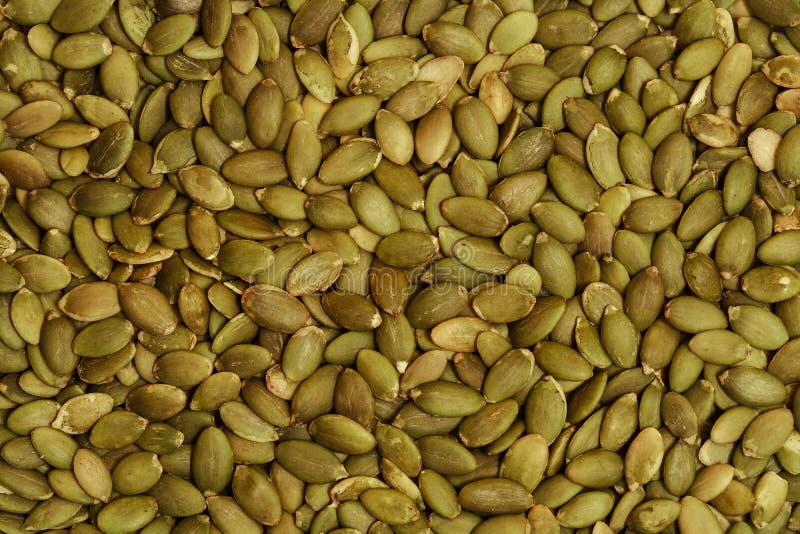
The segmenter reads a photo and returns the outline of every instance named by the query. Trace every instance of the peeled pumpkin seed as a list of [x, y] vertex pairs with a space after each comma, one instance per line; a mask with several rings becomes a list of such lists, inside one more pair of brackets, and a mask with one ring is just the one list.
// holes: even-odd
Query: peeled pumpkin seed
[[735, 3], [596, 0], [585, 5], [509, 0], [453, 5], [437, 0], [358, 3], [334, 0], [279, 3], [232, 0], [6, 0], [0, 31], [0, 389], [5, 431], [0, 433], [0, 529], [120, 533], [169, 531], [448, 532], [787, 531], [796, 527], [797, 417], [800, 251], [794, 189], [800, 183], [799, 8], [792, 0]]

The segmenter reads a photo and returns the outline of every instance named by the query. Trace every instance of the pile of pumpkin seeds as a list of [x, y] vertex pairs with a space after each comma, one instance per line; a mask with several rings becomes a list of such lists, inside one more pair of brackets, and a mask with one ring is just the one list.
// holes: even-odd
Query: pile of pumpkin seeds
[[0, 0], [0, 516], [0, 531], [89, 534], [412, 533], [780, 533], [800, 530], [800, 238], [800, 2], [794, 0], [230, 0]]

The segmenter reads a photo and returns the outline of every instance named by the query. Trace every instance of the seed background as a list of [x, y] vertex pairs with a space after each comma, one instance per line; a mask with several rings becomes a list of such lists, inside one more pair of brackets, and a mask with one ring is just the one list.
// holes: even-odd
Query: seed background
[[800, 178], [800, 6], [796, 0], [472, 0], [288, 0], [0, 0], [0, 532], [129, 533], [528, 533], [785, 532], [800, 529], [800, 466], [796, 384], [800, 378], [800, 223], [795, 209]]

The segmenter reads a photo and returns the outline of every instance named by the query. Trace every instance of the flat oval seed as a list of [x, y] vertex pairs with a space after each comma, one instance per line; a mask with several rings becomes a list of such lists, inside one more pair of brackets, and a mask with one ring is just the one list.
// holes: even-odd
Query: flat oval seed
[[365, 454], [374, 448], [376, 443], [375, 438], [363, 427], [355, 421], [344, 416], [333, 414], [326, 414], [314, 420], [309, 426], [309, 432], [315, 441], [332, 451], [348, 454]]
[[484, 515], [494, 515], [510, 513], [522, 513], [533, 505], [533, 497], [520, 484], [511, 480], [499, 478], [487, 478], [466, 484], [460, 491], [458, 497], [459, 502], [463, 508], [472, 512]]
[[220, 211], [232, 208], [234, 201], [233, 194], [230, 187], [218, 173], [210, 168], [198, 165], [184, 168], [179, 171], [181, 183], [187, 194], [197, 203], [210, 210]]
[[510, 398], [497, 403], [485, 406], [481, 411], [466, 418], [459, 426], [459, 436], [462, 442], [470, 446], [476, 446], [487, 445], [494, 442], [502, 437], [511, 429], [519, 410], [518, 404]]
[[703, 39], [699, 39], [688, 46], [678, 57], [675, 62], [674, 69], [675, 75], [678, 79], [687, 80], [697, 80], [711, 73], [720, 61], [725, 51], [724, 43], [715, 37], [710, 37]]
[[778, 378], [760, 369], [743, 367], [727, 369], [720, 374], [719, 380], [724, 390], [732, 399], [746, 406], [757, 407], [766, 407], [782, 403], [786, 396], [785, 388]]
[[121, 349], [130, 342], [134, 334], [134, 327], [130, 322], [122, 318], [112, 317], [91, 324], [79, 332], [72, 341], [72, 348], [76, 355], [87, 357], [100, 357], [108, 355]]
[[667, 303], [664, 313], [666, 319], [675, 327], [682, 331], [690, 333], [698, 333], [707, 330], [727, 328], [728, 322], [724, 314], [714, 305], [695, 297], [684, 296], [673, 299]]
[[764, 458], [780, 449], [789, 437], [792, 431], [790, 423], [791, 411], [784, 407], [764, 412], [755, 417], [747, 427], [742, 438], [742, 445], [745, 455], [758, 458]]
[[347, 477], [347, 471], [334, 454], [316, 443], [298, 440], [288, 440], [278, 444], [276, 448], [276, 458], [280, 465], [295, 476], [308, 483], [327, 483]]
[[[112, 5], [114, 1], [106, 0], [98, 1], [86, 0], [69, 0], [59, 4], [52, 12], [50, 23], [55, 30], [62, 33], [74, 33], [86, 31], [99, 24], [105, 17]], [[83, 14], [79, 17], [76, 17], [76, 13]]]
[[[410, 392], [410, 396], [418, 407], [427, 413], [442, 417], [456, 417], [470, 415], [477, 412], [484, 405], [484, 401], [479, 393], [465, 385], [439, 381], [424, 384]], [[458, 398], [458, 402], [453, 401]]]
[[177, 517], [185, 517], [202, 513], [206, 506], [206, 502], [201, 492], [194, 487], [191, 483], [174, 475], [164, 474], [156, 486], [149, 491], [149, 495], [155, 498], [157, 502], [159, 511]]
[[59, 41], [53, 49], [52, 54], [52, 60], [58, 65], [67, 69], [88, 69], [98, 65], [112, 54], [112, 44], [110, 39], [104, 35], [92, 33], [78, 33], [67, 37]]
[[34, 254], [28, 254], [12, 262], [13, 266], [25, 280], [25, 287], [29, 290], [35, 293], [47, 293], [64, 289], [69, 283], [71, 279], [70, 273], [64, 263], [44, 255]]
[[227, 437], [221, 430], [215, 427], [208, 427], [200, 433], [192, 449], [192, 477], [197, 487], [207, 495], [219, 494], [229, 483], [233, 475], [234, 462], [233, 451]]
[[180, 13], [165, 18], [150, 27], [145, 36], [142, 48], [147, 54], [158, 55], [166, 55], [180, 50], [182, 46], [188, 42], [195, 30], [197, 22], [194, 17], [186, 13]]
[[524, 349], [513, 349], [503, 356], [492, 365], [484, 380], [483, 387], [483, 394], [488, 402], [499, 402], [514, 395], [531, 380], [534, 372], [534, 355], [531, 351]]
[[184, 407], [186, 403], [186, 394], [178, 388], [164, 384], [149, 384], [138, 387], [129, 393], [125, 402], [126, 408], [151, 421], [163, 421], [178, 414]]
[[567, 466], [565, 473], [567, 477], [574, 482], [590, 488], [603, 488], [610, 487], [623, 477], [623, 460], [615, 453], [601, 449], [595, 449], [586, 452], [572, 460]]
[[747, 342], [740, 336], [732, 332], [725, 330], [709, 330], [695, 335], [689, 342], [689, 347], [693, 353], [705, 361], [719, 365], [733, 365], [741, 361], [746, 357], [747, 347]]
[[177, 326], [178, 319], [167, 298], [162, 292], [151, 286], [138, 283], [129, 283], [119, 286], [119, 298], [122, 309], [126, 316], [138, 327], [145, 331], [154, 335], [168, 335], [174, 331]]
[[277, 434], [273, 426], [262, 419], [244, 403], [236, 401], [229, 401], [220, 406], [220, 417], [228, 428], [235, 434], [242, 438], [261, 443], [265, 443], [277, 440]]
[[423, 28], [422, 33], [423, 38], [432, 52], [438, 56], [454, 55], [463, 60], [466, 65], [477, 63], [484, 56], [484, 47], [475, 34], [465, 26], [461, 26], [454, 23], [440, 21], [429, 25]]
[[102, 416], [111, 412], [114, 401], [112, 397], [104, 393], [88, 393], [71, 398], [61, 406], [51, 426], [68, 434], [82, 434], [88, 432]]
[[249, 74], [255, 67], [259, 57], [260, 48], [259, 45], [259, 37], [256, 26], [248, 16], [238, 14], [231, 17], [229, 28], [222, 43], [222, 47], [226, 58], [237, 70], [243, 74]]
[[197, 385], [210, 376], [212, 372], [212, 363], [209, 359], [202, 355], [187, 351], [177, 351], [169, 352], [158, 359], [153, 368], [153, 376], [163, 383], [182, 388], [189, 388]]
[[100, 456], [88, 449], [80, 448], [75, 454], [73, 458], [73, 472], [75, 477], [83, 490], [92, 497], [102, 502], [108, 502], [111, 496], [113, 484], [110, 472], [103, 462]]
[[30, 439], [33, 447], [46, 463], [58, 469], [70, 469], [72, 464], [72, 458], [78, 447], [77, 443], [67, 434], [59, 430], [47, 427], [38, 427], [31, 432]]
[[359, 499], [369, 513], [380, 520], [391, 525], [404, 525], [414, 522], [419, 516], [419, 511], [413, 501], [406, 495], [396, 490], [385, 488], [371, 488], [363, 492], [359, 497]]
[[310, 322], [310, 314], [303, 304], [294, 297], [276, 287], [260, 284], [249, 288], [242, 296], [242, 306], [245, 313], [257, 323], [273, 330], [286, 333], [293, 333]]
[[91, 146], [87, 164], [87, 170], [90, 176], [97, 178], [108, 178], [117, 175], [128, 160], [132, 152], [134, 139], [134, 131], [129, 122], [124, 120], [115, 123], [105, 128]]
[[375, 141], [367, 138], [355, 138], [336, 148], [322, 163], [319, 169], [319, 178], [322, 182], [332, 185], [341, 185], [353, 183], [375, 170], [381, 159], [381, 152]]
[[282, 511], [280, 496], [272, 481], [259, 469], [243, 465], [238, 465], [234, 473], [232, 488], [236, 500], [247, 514], [261, 524], [270, 525], [275, 525], [279, 523]]
[[100, 511], [97, 518], [98, 526], [105, 534], [122, 534], [136, 531], [144, 527], [156, 517], [158, 508], [156, 499], [149, 496], [132, 496], [130, 497], [121, 497], [104, 506]]
[[14, 137], [23, 138], [33, 136], [41, 132], [54, 125], [61, 120], [62, 108], [58, 103], [50, 100], [38, 100], [22, 106], [13, 111], [5, 117], [6, 129], [6, 133]]
[[751, 269], [743, 276], [741, 282], [742, 290], [750, 297], [760, 302], [771, 303], [783, 301], [800, 292], [800, 277], [793, 271], [778, 266], [762, 266]]
[[122, 411], [115, 411], [101, 417], [92, 428], [90, 435], [90, 442], [94, 445], [106, 449], [120, 449], [136, 442], [143, 433], [146, 427], [148, 422], [144, 419], [130, 412]]
[[470, 234], [485, 237], [493, 237], [501, 235], [508, 225], [508, 219], [501, 209], [495, 204], [489, 200], [471, 197], [454, 197], [441, 203], [440, 208], [444, 216], [456, 227]]
[[262, 530], [260, 525], [246, 514], [236, 501], [232, 497], [222, 496], [212, 496], [207, 499], [208, 510], [212, 520], [226, 530], [235, 529], [244, 533], [255, 534]]
[[79, 513], [82, 504], [67, 501], [58, 497], [54, 497], [37, 505], [29, 514], [25, 523], [25, 528], [36, 529], [42, 529], [63, 523]]
[[0, 151], [0, 170], [5, 176], [10, 184], [25, 190], [35, 189], [49, 186], [50, 180], [41, 162], [33, 156], [28, 153], [11, 149]]
[[376, 250], [376, 256], [382, 262], [388, 265], [400, 268], [409, 268], [425, 264], [434, 258], [439, 248], [438, 241], [434, 236], [420, 232], [412, 231], [401, 231], [384, 238], [380, 241]]

